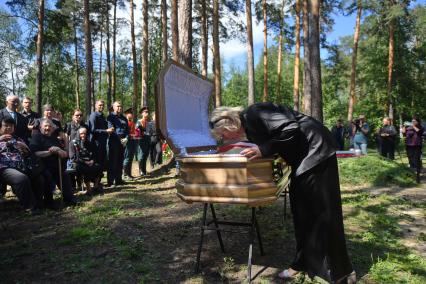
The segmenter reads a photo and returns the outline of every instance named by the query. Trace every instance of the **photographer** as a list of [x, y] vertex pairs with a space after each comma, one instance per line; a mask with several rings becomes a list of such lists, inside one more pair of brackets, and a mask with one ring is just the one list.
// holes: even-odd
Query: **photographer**
[[37, 214], [42, 207], [42, 192], [44, 181], [43, 177], [39, 175], [31, 178], [27, 173], [24, 157], [30, 154], [30, 150], [21, 138], [14, 136], [15, 124], [14, 118], [6, 117], [0, 121], [0, 178], [3, 183], [11, 185], [13, 193], [17, 196], [22, 206], [33, 214]]
[[406, 124], [402, 129], [402, 133], [406, 139], [406, 149], [410, 168], [419, 172], [421, 168], [422, 141], [422, 137], [424, 130], [421, 124], [421, 120], [417, 116], [413, 116], [411, 124]]
[[365, 115], [360, 115], [358, 120], [357, 118], [354, 123], [355, 125], [354, 146], [355, 149], [359, 149], [363, 155], [367, 155], [367, 148], [368, 138], [367, 136], [369, 132], [369, 127], [366, 121]]

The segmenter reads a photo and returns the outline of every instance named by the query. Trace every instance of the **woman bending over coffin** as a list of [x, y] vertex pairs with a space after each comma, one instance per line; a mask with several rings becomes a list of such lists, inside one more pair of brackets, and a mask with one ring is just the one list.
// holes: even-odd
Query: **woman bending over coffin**
[[343, 222], [339, 180], [337, 161], [335, 153], [336, 147], [330, 132], [318, 121], [310, 117], [282, 106], [271, 103], [256, 103], [246, 109], [238, 108], [220, 107], [214, 110], [211, 116], [210, 123], [211, 131], [215, 137], [228, 141], [233, 140], [237, 141], [246, 136], [249, 141], [256, 144], [256, 146], [242, 150], [241, 154], [251, 159], [270, 156], [278, 153], [292, 168], [290, 191], [290, 200], [295, 230], [296, 248], [296, 255], [291, 265], [279, 274], [280, 278], [292, 279], [300, 272], [306, 272], [312, 278], [316, 276], [335, 283], [355, 283], [356, 277], [347, 253]]

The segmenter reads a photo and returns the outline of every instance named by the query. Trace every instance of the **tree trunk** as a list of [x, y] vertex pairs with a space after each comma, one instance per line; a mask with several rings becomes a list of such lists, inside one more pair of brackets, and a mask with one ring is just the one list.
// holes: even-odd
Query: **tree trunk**
[[171, 20], [172, 40], [172, 44], [173, 60], [178, 61], [179, 61], [179, 37], [178, 16], [178, 0], [171, 0], [171, 5], [172, 9], [171, 16]]
[[85, 115], [88, 116], [91, 111], [92, 89], [93, 62], [92, 53], [92, 45], [91, 38], [90, 21], [89, 0], [84, 0], [84, 31], [85, 37], [86, 59], [86, 92], [85, 111]]
[[268, 98], [268, 73], [267, 75], [268, 67], [268, 60], [267, 56], [268, 52], [267, 47], [267, 9], [266, 0], [262, 0], [263, 19], [264, 25], [263, 31], [264, 39], [263, 61], [263, 96], [262, 98], [263, 102], [266, 102]]
[[247, 45], [248, 53], [247, 58], [248, 70], [247, 75], [248, 73], [248, 105], [250, 105], [254, 103], [255, 99], [254, 90], [255, 87], [254, 82], [254, 65], [253, 42], [252, 20], [251, 1], [251, 0], [246, 0], [246, 7], [247, 29]]
[[103, 38], [103, 14], [104, 12], [102, 8], [101, 10], [101, 17], [100, 36], [100, 48], [99, 67], [99, 80], [98, 84], [99, 94], [98, 96], [101, 96], [102, 92], [102, 60], [103, 50], [102, 46]]
[[309, 38], [309, 0], [303, 0], [303, 34], [304, 38], [303, 42], [304, 50], [304, 66], [303, 89], [304, 114], [310, 115], [312, 114], [311, 101], [311, 72], [310, 61]]
[[14, 69], [11, 54], [11, 44], [9, 40], [8, 45], [8, 56], [10, 67], [11, 72], [12, 86], [12, 93], [15, 97], [16, 93], [15, 86]]
[[[117, 24], [116, 12], [117, 8], [117, 0], [114, 0], [113, 24], [113, 35], [112, 56], [112, 72], [111, 93], [111, 99], [112, 99], [110, 103], [115, 101], [116, 99], [116, 48], [116, 44]], [[112, 104], [108, 104], [107, 107], [109, 108]]]
[[[149, 65], [148, 57], [148, 26], [148, 0], [143, 0], [142, 4], [143, 4], [142, 10], [143, 20], [142, 43], [142, 74], [141, 81], [142, 79], [141, 102], [141, 107], [146, 106], [147, 106], [148, 90], [148, 63]], [[136, 116], [136, 108], [134, 111]]]
[[394, 59], [394, 21], [392, 18], [389, 23], [389, 45], [388, 66], [388, 70], [387, 91], [387, 99], [388, 97], [387, 109], [388, 115], [391, 120], [393, 120], [394, 116], [393, 109], [392, 86], [392, 75]]
[[132, 57], [133, 69], [133, 91], [132, 104], [133, 114], [137, 113], [136, 112], [137, 105], [138, 89], [138, 78], [136, 50], [135, 36], [134, 19], [134, 7], [133, 0], [130, 0], [130, 16], [131, 38]]
[[110, 56], [111, 58], [110, 49], [110, 35], [109, 14], [109, 9], [108, 0], [106, 0], [106, 10], [107, 8], [106, 15], [106, 34], [107, 38], [106, 43], [106, 58], [107, 64], [106, 68], [107, 78], [107, 97], [106, 95], [107, 106], [111, 106], [111, 94], [112, 88], [111, 67], [111, 63]]
[[302, 0], [296, 0], [296, 17], [295, 22], [296, 20], [295, 27], [295, 53], [294, 70], [293, 91], [293, 98], [294, 110], [299, 111], [299, 77], [300, 73], [299, 69], [300, 65], [300, 1]]
[[202, 75], [206, 77], [207, 77], [208, 63], [208, 38], [207, 19], [206, 0], [201, 0], [201, 40], [202, 56], [201, 60], [202, 62]]
[[320, 45], [320, 0], [311, 0], [311, 11], [312, 19], [310, 32], [309, 39], [309, 44], [311, 64], [311, 73], [312, 93], [311, 98], [312, 116], [319, 121], [323, 123], [323, 106], [322, 93], [321, 70]]
[[276, 90], [277, 88], [276, 95], [276, 100], [278, 104], [282, 103], [281, 89], [282, 71], [282, 63], [283, 45], [284, 25], [284, 18], [285, 0], [283, 0], [282, 6], [281, 8], [280, 21], [279, 26], [280, 24], [279, 35], [278, 49], [277, 70], [277, 83]]
[[74, 49], [75, 57], [74, 61], [75, 69], [75, 92], [76, 104], [76, 108], [80, 109], [80, 91], [79, 72], [78, 53], [78, 49], [77, 30], [77, 25], [75, 17], [73, 20], [74, 21], [73, 25], [74, 39]]
[[166, 0], [162, 0], [161, 5], [162, 25], [162, 58], [163, 62], [166, 62], [168, 58], [168, 46], [167, 23], [167, 2]]
[[179, 37], [179, 46], [180, 54], [181, 58], [180, 59], [181, 63], [192, 69], [192, 0], [181, 0], [179, 6], [179, 19], [178, 23], [180, 36]]
[[215, 100], [215, 107], [221, 106], [221, 66], [220, 57], [219, 34], [219, 0], [214, 0], [213, 3], [213, 50], [214, 66]]
[[352, 62], [351, 70], [350, 93], [349, 99], [348, 114], [348, 122], [352, 121], [353, 117], [353, 111], [355, 102], [356, 74], [356, 70], [357, 54], [359, 38], [360, 30], [360, 22], [362, 10], [362, 2], [363, 1], [359, 0], [357, 2], [357, 13], [355, 30], [354, 37], [353, 47]]
[[42, 94], [43, 66], [43, 62], [42, 58], [43, 54], [43, 39], [44, 29], [43, 25], [44, 17], [44, 0], [39, 0], [38, 21], [38, 31], [37, 36], [36, 55], [37, 69], [36, 82], [36, 93], [35, 98], [37, 110], [41, 114], [42, 98]]

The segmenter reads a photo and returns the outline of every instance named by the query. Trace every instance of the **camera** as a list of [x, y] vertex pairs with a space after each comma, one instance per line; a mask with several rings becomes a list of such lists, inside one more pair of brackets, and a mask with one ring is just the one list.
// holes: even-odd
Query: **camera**
[[360, 130], [361, 128], [361, 123], [360, 119], [355, 119], [354, 123], [356, 127], [356, 130]]
[[404, 127], [409, 127], [413, 125], [413, 123], [409, 121], [406, 121], [403, 123]]

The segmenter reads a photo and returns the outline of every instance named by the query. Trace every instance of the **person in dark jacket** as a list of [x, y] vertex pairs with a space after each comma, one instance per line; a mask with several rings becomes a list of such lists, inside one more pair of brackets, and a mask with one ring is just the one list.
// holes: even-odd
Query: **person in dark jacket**
[[157, 132], [156, 123], [155, 112], [153, 112], [151, 116], [152, 120], [148, 123], [148, 127], [147, 132], [149, 134], [150, 138], [150, 155], [149, 153], [151, 169], [152, 168], [153, 168], [157, 165], [161, 165], [162, 163], [162, 143], [161, 134], [158, 130]]
[[28, 124], [27, 120], [23, 115], [18, 112], [16, 112], [20, 102], [18, 96], [14, 95], [10, 95], [6, 97], [6, 107], [0, 110], [0, 121], [7, 117], [12, 117], [15, 122], [15, 135], [23, 140], [28, 144], [28, 132], [27, 128]]
[[32, 110], [32, 104], [33, 102], [31, 98], [27, 97], [25, 97], [22, 102], [22, 109], [21, 113], [27, 120], [27, 127], [28, 129], [27, 134], [28, 138], [30, 138], [35, 121], [40, 118], [40, 114]]
[[138, 150], [139, 171], [141, 177], [148, 175], [147, 174], [147, 161], [149, 156], [150, 150], [151, 140], [148, 130], [149, 122], [149, 110], [147, 106], [143, 106], [140, 111], [141, 118], [136, 123], [136, 130], [139, 134], [140, 139], [138, 140], [139, 152]]
[[335, 141], [338, 146], [338, 150], [344, 150], [344, 140], [347, 135], [346, 128], [344, 127], [342, 119], [338, 119], [335, 126], [332, 127], [331, 132]]
[[378, 140], [380, 152], [380, 154], [384, 157], [394, 160], [395, 144], [395, 143], [397, 132], [395, 128], [391, 123], [391, 119], [389, 117], [385, 117], [383, 120], [383, 125], [378, 131]]
[[97, 100], [95, 106], [95, 111], [90, 114], [89, 120], [88, 124], [90, 137], [90, 141], [94, 142], [97, 149], [96, 153], [96, 157], [95, 159], [97, 163], [101, 166], [102, 170], [106, 170], [107, 148], [107, 143], [109, 135], [114, 132], [114, 127], [108, 127], [108, 123], [103, 114], [105, 104], [103, 100]]
[[83, 176], [86, 188], [87, 194], [92, 194], [92, 188], [90, 184], [93, 181], [93, 190], [100, 191], [102, 192], [102, 187], [100, 183], [102, 172], [102, 170], [99, 164], [95, 162], [95, 157], [96, 149], [93, 142], [89, 141], [88, 136], [88, 131], [86, 127], [82, 127], [77, 130], [76, 136], [70, 144], [70, 159], [76, 163], [76, 170], [78, 176]]
[[258, 146], [243, 149], [241, 154], [251, 159], [270, 156], [278, 153], [292, 168], [290, 188], [290, 201], [294, 224], [296, 241], [296, 255], [290, 267], [279, 274], [281, 278], [292, 279], [301, 271], [307, 272], [310, 277], [317, 276], [335, 283], [352, 283], [357, 279], [347, 252], [344, 231], [338, 171], [334, 142], [330, 131], [315, 119], [288, 108], [271, 103], [256, 103], [244, 110], [237, 108], [220, 107], [214, 110], [210, 119], [210, 126], [215, 137], [229, 141], [242, 139], [245, 135], [248, 140]]
[[108, 161], [109, 159], [107, 174], [108, 186], [125, 184], [122, 178], [125, 145], [126, 145], [129, 133], [128, 121], [127, 120], [122, 113], [122, 107], [120, 102], [117, 101], [113, 103], [113, 112], [107, 117], [108, 127], [115, 130], [110, 134], [108, 144]]
[[417, 116], [413, 116], [411, 125], [407, 125], [402, 128], [402, 132], [406, 139], [405, 143], [406, 145], [406, 150], [410, 168], [419, 172], [422, 166], [421, 164], [422, 144], [423, 144], [422, 137], [424, 130], [421, 124], [421, 120]]

